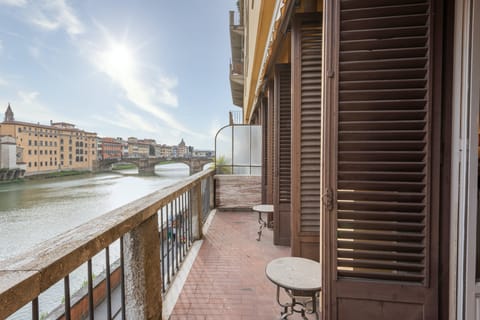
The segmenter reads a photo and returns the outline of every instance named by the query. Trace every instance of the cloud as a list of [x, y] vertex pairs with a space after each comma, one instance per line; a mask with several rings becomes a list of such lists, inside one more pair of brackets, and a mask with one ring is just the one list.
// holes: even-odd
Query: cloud
[[19, 90], [17, 93], [17, 94], [21, 100], [21, 102], [28, 104], [32, 104], [35, 101], [39, 94], [37, 91], [26, 92], [26, 91]]
[[0, 5], [14, 6], [18, 7], [22, 7], [26, 6], [27, 2], [26, 0], [0, 0]]
[[49, 108], [44, 105], [39, 99], [40, 94], [36, 91], [32, 91], [18, 90], [15, 98], [10, 97], [7, 101], [10, 102], [14, 112], [16, 120], [28, 122], [38, 122], [48, 124], [50, 120], [55, 119], [60, 119], [58, 115]]
[[71, 36], [75, 36], [84, 33], [85, 30], [83, 25], [79, 19], [75, 14], [73, 9], [63, 0], [53, 0], [49, 1], [44, 1], [38, 2], [39, 5], [30, 12], [29, 22], [46, 30], [53, 30], [64, 29]]
[[134, 55], [135, 51], [128, 45], [124, 42], [116, 41], [103, 26], [98, 25], [100, 32], [104, 35], [106, 45], [100, 49], [96, 48], [92, 49], [89, 54], [92, 64], [102, 73], [121, 89], [127, 99], [137, 108], [150, 114], [164, 123], [171, 129], [194, 135], [199, 135], [186, 128], [183, 124], [179, 122], [169, 113], [164, 110], [165, 107], [177, 107], [179, 103], [175, 89], [178, 84], [177, 78], [162, 75], [156, 69], [157, 78], [153, 79], [142, 66], [138, 63], [139, 59]]
[[6, 79], [0, 77], [0, 86], [7, 86], [9, 83]]
[[63, 30], [72, 37], [81, 34], [85, 32], [85, 27], [76, 15], [74, 11], [66, 2], [66, 0], [0, 0], [0, 5], [10, 6], [19, 8], [21, 10], [23, 18], [26, 22], [47, 31]]
[[158, 133], [159, 129], [155, 125], [151, 124], [148, 120], [144, 119], [139, 115], [135, 113], [129, 111], [124, 107], [119, 104], [116, 108], [116, 112], [113, 116], [108, 118], [98, 115], [93, 116], [93, 118], [108, 124], [116, 126], [133, 131], [138, 131], [140, 127], [144, 131], [150, 133]]

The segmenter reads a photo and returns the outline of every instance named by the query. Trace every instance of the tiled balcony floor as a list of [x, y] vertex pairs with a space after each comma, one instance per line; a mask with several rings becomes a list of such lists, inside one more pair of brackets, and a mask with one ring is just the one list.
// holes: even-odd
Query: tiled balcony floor
[[290, 255], [290, 247], [273, 245], [273, 231], [265, 228], [261, 241], [256, 241], [258, 226], [257, 220], [258, 214], [251, 212], [221, 212], [217, 211], [188, 277], [170, 318], [171, 320], [190, 319], [257, 319], [278, 319], [280, 315], [280, 308], [275, 301], [276, 287], [265, 277], [265, 265], [274, 258]]

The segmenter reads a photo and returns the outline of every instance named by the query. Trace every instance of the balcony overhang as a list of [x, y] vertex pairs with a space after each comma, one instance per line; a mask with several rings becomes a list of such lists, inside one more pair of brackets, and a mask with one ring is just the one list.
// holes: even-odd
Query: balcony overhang
[[242, 74], [235, 73], [231, 67], [230, 72], [230, 82], [232, 97], [233, 104], [240, 107], [243, 107], [244, 81], [244, 75]]
[[230, 28], [230, 40], [231, 44], [232, 60], [234, 62], [240, 62], [244, 59], [242, 57], [242, 53], [244, 34], [244, 27], [240, 25], [239, 26], [231, 25]]

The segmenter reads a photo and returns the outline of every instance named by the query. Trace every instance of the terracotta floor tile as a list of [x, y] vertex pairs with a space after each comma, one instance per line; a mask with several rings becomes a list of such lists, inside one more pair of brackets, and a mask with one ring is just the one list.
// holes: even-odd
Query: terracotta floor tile
[[171, 320], [188, 319], [231, 319], [235, 320], [248, 319], [279, 319], [280, 309], [275, 300], [276, 288], [265, 276], [265, 267], [268, 262], [278, 257], [290, 255], [290, 248], [282, 246], [273, 246], [273, 231], [265, 228], [261, 241], [256, 241], [258, 227], [257, 216], [251, 212], [221, 212], [217, 211], [198, 255], [182, 292], [170, 318]]

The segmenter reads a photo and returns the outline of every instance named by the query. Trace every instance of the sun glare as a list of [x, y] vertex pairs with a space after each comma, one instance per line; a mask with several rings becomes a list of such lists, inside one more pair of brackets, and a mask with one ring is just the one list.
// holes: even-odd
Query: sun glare
[[101, 55], [102, 65], [108, 73], [118, 75], [126, 75], [130, 74], [134, 70], [135, 64], [135, 60], [129, 47], [124, 44], [118, 43], [114, 43]]

